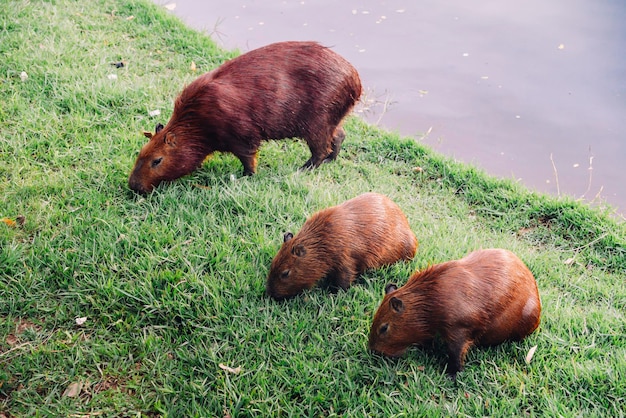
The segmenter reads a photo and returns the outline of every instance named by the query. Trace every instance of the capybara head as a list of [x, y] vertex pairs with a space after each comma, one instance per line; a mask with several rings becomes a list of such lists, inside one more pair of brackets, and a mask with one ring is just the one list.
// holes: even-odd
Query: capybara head
[[[416, 315], [412, 306], [406, 306], [402, 299], [393, 296], [392, 293], [398, 290], [396, 284], [388, 284], [385, 288], [386, 295], [374, 318], [371, 328], [369, 339], [369, 347], [372, 351], [392, 357], [396, 357], [402, 355], [410, 345], [415, 342], [416, 338], [413, 332], [421, 328], [411, 322], [418, 321], [420, 317], [425, 315]], [[432, 337], [428, 334], [427, 338]]]
[[394, 285], [387, 285], [386, 294], [373, 320], [369, 338], [369, 348], [373, 351], [390, 356], [400, 356], [411, 344], [423, 344], [438, 336], [446, 343], [448, 351], [448, 373], [453, 379], [462, 368], [467, 351], [473, 345], [496, 345], [508, 340], [522, 340], [539, 326], [541, 306], [535, 278], [525, 264], [510, 251], [501, 249], [486, 249], [472, 252], [462, 259], [435, 265], [413, 274], [405, 286], [399, 289]]
[[286, 232], [283, 238], [283, 245], [271, 263], [270, 272], [268, 276], [267, 287], [268, 294], [276, 300], [280, 300], [292, 297], [304, 290], [312, 287], [318, 280], [320, 274], [320, 264], [314, 262], [315, 258], [315, 248], [309, 248], [306, 242], [298, 237], [294, 238], [294, 235], [290, 232]]
[[129, 186], [133, 191], [143, 194], [149, 193], [162, 182], [174, 180], [195, 170], [202, 162], [205, 154], [198, 152], [186, 140], [185, 135], [176, 135], [175, 128], [165, 127], [160, 123], [156, 125], [155, 133], [143, 132], [149, 140], [141, 149], [129, 178]]

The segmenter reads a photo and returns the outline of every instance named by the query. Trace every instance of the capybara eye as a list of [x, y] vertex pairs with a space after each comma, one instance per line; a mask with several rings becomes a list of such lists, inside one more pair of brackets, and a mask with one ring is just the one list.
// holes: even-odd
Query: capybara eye
[[290, 270], [286, 270], [282, 272], [280, 276], [281, 279], [285, 279], [289, 276], [290, 272]]
[[161, 163], [163, 158], [161, 157], [154, 159], [151, 164], [151, 165], [153, 168], [160, 164]]
[[379, 330], [379, 334], [383, 334], [387, 332], [388, 328], [388, 324], [386, 323], [382, 325], [381, 326]]

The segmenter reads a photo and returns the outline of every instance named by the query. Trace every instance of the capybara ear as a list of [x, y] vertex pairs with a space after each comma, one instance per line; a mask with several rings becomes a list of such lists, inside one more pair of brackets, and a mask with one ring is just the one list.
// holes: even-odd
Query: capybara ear
[[163, 124], [159, 123], [158, 123], [155, 128], [155, 133], [159, 133], [164, 127]]
[[176, 146], [176, 137], [174, 133], [168, 132], [170, 133], [165, 134], [164, 137], [164, 143], [168, 145], [173, 147]]
[[306, 250], [305, 248], [302, 244], [298, 244], [292, 248], [292, 254], [298, 257], [304, 256], [306, 254]]
[[286, 232], [284, 235], [284, 243], [289, 241], [293, 238], [293, 234], [290, 232]]
[[150, 139], [154, 136], [153, 135], [152, 133], [148, 131], [144, 131], [143, 134], [146, 138]]
[[398, 313], [402, 313], [404, 309], [404, 306], [402, 300], [397, 298], [398, 297], [392, 297], [389, 302], [392, 309]]
[[390, 283], [385, 286], [385, 294], [387, 294], [397, 290], [397, 286], [395, 284], [391, 283]]

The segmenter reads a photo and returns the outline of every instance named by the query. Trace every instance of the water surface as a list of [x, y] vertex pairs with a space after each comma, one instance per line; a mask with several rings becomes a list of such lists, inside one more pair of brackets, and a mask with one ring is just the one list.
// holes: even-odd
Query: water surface
[[359, 71], [366, 90], [364, 116], [368, 121], [409, 136], [461, 161], [479, 166], [492, 175], [518, 180], [531, 189], [556, 195], [565, 194], [597, 204], [607, 202], [626, 214], [626, 178], [623, 167], [626, 162], [626, 24], [626, 2], [618, 0], [525, 0], [438, 1], [378, 0], [295, 0], [213, 0], [178, 0], [172, 2], [156, 1], [167, 6], [192, 27], [206, 31], [221, 46], [246, 51], [273, 42], [285, 40], [316, 40], [329, 46], [352, 62]]

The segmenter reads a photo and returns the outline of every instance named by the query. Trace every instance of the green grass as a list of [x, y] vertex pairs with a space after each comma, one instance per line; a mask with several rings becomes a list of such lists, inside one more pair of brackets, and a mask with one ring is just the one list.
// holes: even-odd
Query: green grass
[[[626, 228], [605, 210], [593, 209], [571, 200], [536, 195], [511, 182], [494, 179], [473, 168], [458, 164], [409, 139], [373, 128], [353, 117], [347, 124], [347, 139], [338, 160], [309, 173], [296, 170], [309, 156], [302, 141], [269, 142], [261, 148], [258, 176], [240, 179], [241, 165], [232, 155], [216, 155], [192, 175], [163, 186], [145, 198], [130, 193], [126, 179], [144, 139], [140, 132], [168, 119], [175, 96], [186, 83], [235, 54], [218, 49], [208, 37], [191, 30], [148, 1], [102, 0], [97, 2], [0, 0], [0, 218], [26, 217], [23, 226], [0, 224], [0, 416], [443, 416], [623, 416], [626, 399]], [[414, 269], [462, 256], [479, 247], [503, 247], [513, 250], [527, 263], [537, 278], [544, 308], [540, 329], [523, 342], [472, 350], [456, 384], [444, 376], [445, 357], [440, 346], [415, 348], [396, 361], [372, 355], [365, 350], [370, 323], [388, 281], [403, 284]], [[283, 304], [264, 297], [265, 277], [286, 230], [297, 231], [309, 214], [369, 190], [387, 194], [403, 208], [421, 244], [414, 261], [366, 273], [357, 285], [333, 295], [318, 288]], [[63, 395], [74, 382], [82, 385], [78, 397]], [[523, 360], [533, 345], [539, 346], [530, 364]], [[118, 70], [109, 63], [122, 60], [128, 64]], [[242, 370], [237, 374], [221, 369], [220, 364]], [[159, 118], [147, 116], [154, 108], [162, 111]], [[82, 327], [75, 324], [78, 317], [88, 317]]]

